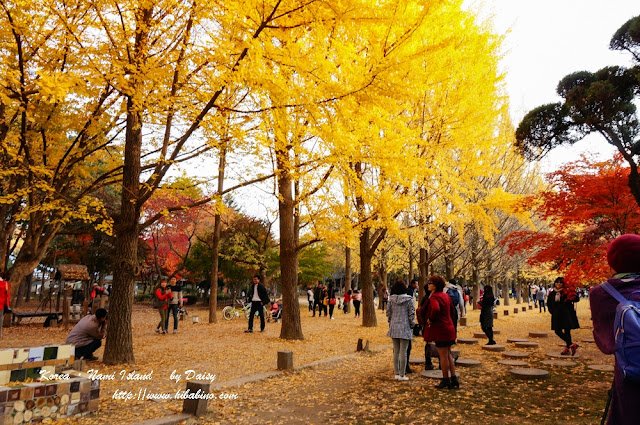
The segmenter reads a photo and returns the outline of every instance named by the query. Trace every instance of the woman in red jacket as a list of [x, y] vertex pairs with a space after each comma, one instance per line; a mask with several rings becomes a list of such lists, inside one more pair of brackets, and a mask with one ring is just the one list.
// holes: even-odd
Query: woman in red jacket
[[167, 288], [167, 279], [162, 279], [159, 285], [156, 287], [155, 294], [157, 306], [160, 316], [160, 321], [155, 331], [159, 333], [161, 328], [161, 334], [166, 334], [167, 332], [166, 326], [167, 322], [168, 307], [169, 301], [173, 298], [172, 293], [170, 288]]
[[11, 297], [10, 292], [10, 284], [5, 278], [5, 273], [0, 276], [0, 340], [2, 337], [2, 325], [4, 317], [4, 312], [6, 308], [9, 313], [10, 309], [10, 301]]
[[455, 344], [456, 334], [452, 318], [454, 307], [449, 296], [443, 290], [446, 284], [444, 278], [438, 275], [434, 275], [429, 278], [429, 283], [428, 288], [431, 293], [427, 307], [424, 313], [426, 326], [424, 332], [424, 338], [426, 342], [434, 341], [438, 352], [443, 378], [438, 386], [435, 387], [438, 389], [459, 387], [459, 382], [456, 376], [455, 363], [451, 351], [451, 346]]

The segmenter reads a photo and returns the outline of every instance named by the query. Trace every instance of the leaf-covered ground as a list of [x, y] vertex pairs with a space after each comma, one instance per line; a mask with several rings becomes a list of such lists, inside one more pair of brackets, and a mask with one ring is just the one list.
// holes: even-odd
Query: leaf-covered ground
[[[265, 333], [245, 334], [246, 320], [223, 321], [213, 325], [192, 323], [191, 317], [198, 314], [204, 322], [208, 316], [207, 311], [191, 308], [189, 319], [180, 323], [179, 334], [159, 335], [153, 332], [157, 319], [156, 311], [141, 306], [134, 310], [134, 347], [137, 364], [107, 367], [97, 361], [88, 365], [102, 373], [116, 373], [117, 381], [102, 381], [100, 410], [96, 414], [63, 423], [94, 424], [116, 423], [128, 424], [181, 411], [181, 401], [113, 400], [116, 391], [131, 391], [136, 397], [140, 391], [172, 394], [185, 388], [185, 371], [190, 369], [202, 374], [216, 375], [215, 383], [276, 369], [276, 352], [283, 350], [293, 351], [295, 366], [354, 352], [358, 337], [370, 341], [374, 353], [348, 356], [338, 361], [253, 383], [221, 389], [215, 393], [237, 394], [237, 399], [210, 401], [208, 415], [189, 422], [198, 423], [363, 423], [389, 424], [393, 423], [538, 424], [594, 424], [599, 422], [612, 374], [588, 369], [588, 364], [612, 364], [613, 358], [602, 355], [593, 343], [581, 343], [582, 338], [592, 338], [588, 302], [578, 303], [581, 329], [574, 331], [574, 339], [581, 345], [575, 367], [562, 368], [540, 364], [548, 352], [560, 353], [559, 339], [550, 330], [549, 315], [534, 310], [516, 315], [502, 316], [502, 307], [497, 308], [501, 315], [494, 327], [502, 331], [495, 339], [509, 350], [526, 351], [532, 355], [527, 361], [531, 366], [551, 370], [551, 379], [539, 381], [523, 381], [510, 376], [509, 367], [498, 364], [502, 354], [483, 351], [480, 345], [457, 345], [462, 357], [482, 360], [482, 365], [471, 368], [459, 368], [461, 385], [460, 390], [438, 391], [433, 388], [437, 381], [421, 377], [422, 366], [412, 365], [415, 373], [408, 382], [394, 381], [391, 360], [390, 340], [386, 335], [386, 317], [379, 313], [377, 328], [362, 328], [361, 321], [337, 311], [335, 321], [311, 316], [303, 307], [302, 318], [305, 341], [284, 341], [279, 339], [280, 324], [268, 323]], [[45, 328], [34, 324], [5, 329], [0, 348], [63, 342], [67, 333], [60, 328]], [[532, 349], [517, 349], [505, 341], [510, 337], [527, 337], [530, 331], [549, 331], [549, 338], [535, 340], [541, 347]], [[121, 370], [145, 374], [153, 372], [151, 381], [119, 380]], [[476, 325], [459, 330], [459, 337], [470, 337], [481, 329]], [[416, 337], [412, 356], [422, 356], [424, 343]], [[169, 378], [174, 370], [183, 376], [178, 384]], [[479, 311], [469, 313], [469, 322], [477, 322]]]

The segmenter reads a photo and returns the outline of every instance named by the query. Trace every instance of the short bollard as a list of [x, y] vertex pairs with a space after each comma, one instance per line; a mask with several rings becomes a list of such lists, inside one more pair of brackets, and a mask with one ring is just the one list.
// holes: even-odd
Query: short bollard
[[504, 310], [504, 312], [503, 310], [504, 316], [508, 316], [509, 314], [509, 310]]
[[519, 308], [514, 308], [514, 314], [517, 314], [519, 310], [517, 309]]
[[277, 359], [277, 370], [293, 370], [293, 353], [290, 351], [279, 351]]
[[498, 312], [495, 312], [493, 313], [494, 319], [498, 319]]
[[357, 342], [357, 352], [363, 351], [363, 341], [360, 337]]
[[464, 317], [460, 318], [460, 320], [459, 325], [462, 326], [467, 326], [467, 318], [465, 317]]
[[182, 413], [189, 414], [195, 416], [204, 416], [207, 412], [207, 405], [208, 401], [206, 396], [203, 395], [210, 393], [210, 382], [204, 381], [187, 381], [186, 391], [190, 394], [197, 394], [199, 389], [203, 397], [186, 398], [184, 399]]

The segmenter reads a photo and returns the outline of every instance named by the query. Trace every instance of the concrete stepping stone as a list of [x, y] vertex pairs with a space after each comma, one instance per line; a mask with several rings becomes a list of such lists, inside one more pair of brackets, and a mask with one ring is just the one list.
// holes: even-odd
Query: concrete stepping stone
[[509, 338], [508, 337], [507, 342], [512, 343], [525, 342], [529, 342], [529, 339], [525, 338]]
[[[443, 378], [442, 371], [437, 369], [434, 370], [424, 371], [421, 372], [421, 376], [428, 378], [435, 379], [441, 379]], [[459, 372], [456, 372], [456, 376], [458, 377], [460, 376]]]
[[551, 366], [568, 367], [572, 367], [577, 365], [578, 364], [572, 361], [562, 360], [545, 360], [540, 363]]
[[451, 355], [454, 357], [459, 356], [461, 354], [460, 350], [451, 350]]
[[533, 368], [516, 368], [509, 371], [516, 377], [522, 379], [545, 379], [550, 377], [550, 373], [545, 370]]
[[510, 358], [527, 358], [529, 357], [529, 353], [516, 351], [504, 351], [502, 354], [503, 357]]
[[581, 340], [583, 343], [595, 343], [595, 340], [592, 338], [585, 338]]
[[535, 348], [539, 347], [539, 344], [535, 342], [530, 342], [526, 341], [528, 342], [516, 342], [515, 345], [516, 347], [521, 348]]
[[479, 360], [467, 358], [458, 358], [455, 362], [456, 366], [467, 367], [471, 367], [480, 365], [482, 362]]
[[614, 366], [609, 365], [593, 364], [592, 365], [588, 365], [588, 368], [594, 370], [606, 372], [613, 372], [614, 370]]
[[528, 365], [528, 363], [523, 361], [517, 360], [504, 359], [497, 362], [500, 364], [515, 367], [523, 367]]
[[546, 338], [548, 337], [548, 333], [546, 332], [529, 332], [529, 337], [532, 338]]
[[553, 352], [549, 352], [551, 353], [547, 353], [546, 355], [551, 358], [564, 359], [575, 359], [580, 357], [579, 354], [573, 355], [575, 356], [567, 355], [563, 355], [559, 353]]
[[476, 338], [458, 338], [457, 341], [457, 343], [462, 344], [474, 344], [478, 343], [479, 340]]
[[505, 351], [506, 347], [503, 345], [495, 344], [497, 345], [483, 345], [482, 348], [484, 350], [494, 352], [501, 352]]
[[410, 357], [409, 362], [411, 364], [425, 364], [425, 358], [423, 357]]
[[[487, 338], [486, 334], [483, 332], [474, 332], [473, 336], [475, 337], [473, 338]], [[498, 335], [502, 332], [499, 330], [494, 329], [493, 331], [494, 335]]]

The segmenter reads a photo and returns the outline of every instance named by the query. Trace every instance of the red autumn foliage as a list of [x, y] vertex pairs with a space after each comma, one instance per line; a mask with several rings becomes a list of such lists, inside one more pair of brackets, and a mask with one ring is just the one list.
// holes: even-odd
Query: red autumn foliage
[[[150, 248], [146, 263], [158, 273], [167, 276], [174, 275], [178, 278], [188, 278], [187, 273], [184, 267], [184, 262], [190, 251], [195, 240], [199, 228], [206, 224], [206, 207], [196, 207], [175, 211], [159, 219], [144, 232], [143, 238]], [[192, 197], [172, 191], [160, 191], [145, 204], [145, 214], [150, 216], [172, 207], [189, 205], [196, 201]]]
[[566, 165], [564, 169], [547, 175], [552, 189], [542, 193], [538, 199], [542, 202], [535, 212], [549, 224], [550, 231], [521, 231], [510, 234], [505, 241], [511, 253], [529, 254], [528, 262], [532, 265], [549, 265], [551, 269], [565, 275], [565, 280], [568, 288], [586, 284], [598, 283], [610, 276], [611, 272], [606, 260], [606, 245], [620, 234], [640, 232], [640, 210], [627, 184], [628, 168], [624, 166], [620, 155], [616, 155], [612, 160], [598, 162], [583, 156], [580, 160]]

